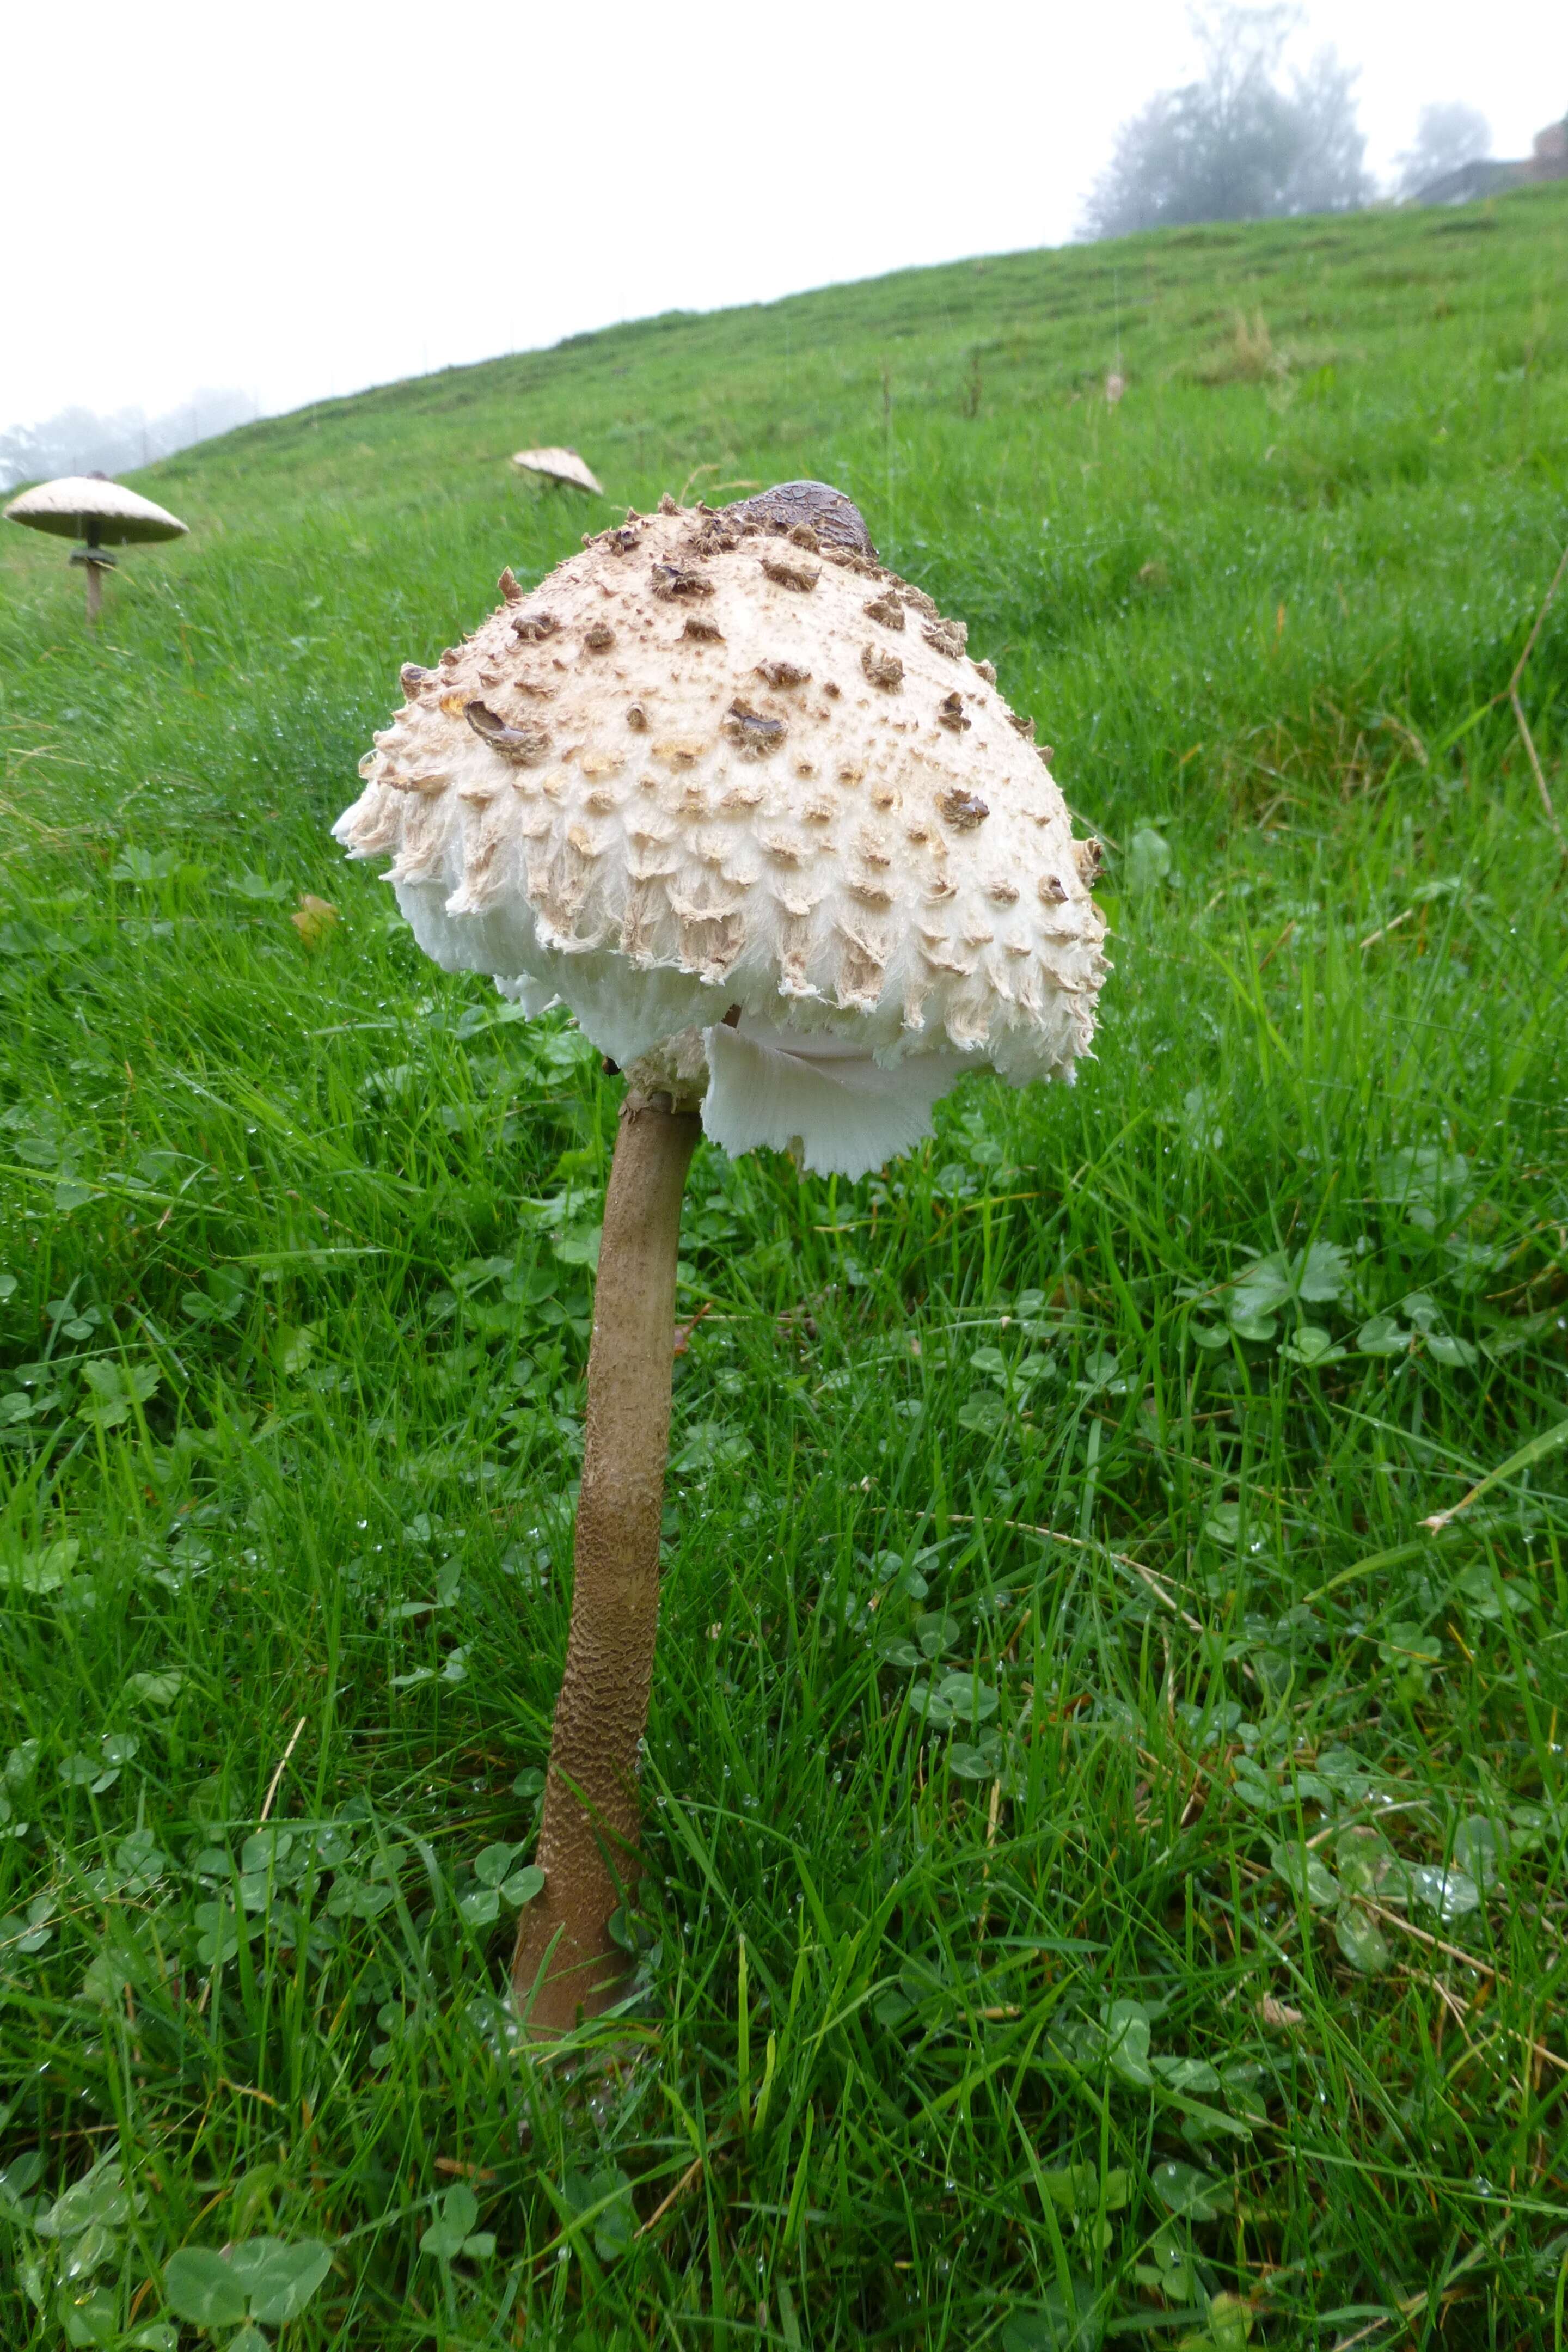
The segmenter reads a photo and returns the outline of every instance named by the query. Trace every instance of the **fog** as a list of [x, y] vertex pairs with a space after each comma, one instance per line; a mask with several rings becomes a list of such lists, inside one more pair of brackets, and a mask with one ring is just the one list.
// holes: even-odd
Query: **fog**
[[[30, 10], [9, 25], [0, 210], [12, 229], [0, 340], [0, 429], [77, 410], [161, 414], [189, 404], [192, 385], [220, 384], [266, 412], [669, 308], [704, 309], [965, 255], [1068, 240], [1121, 121], [1159, 89], [1191, 77], [1197, 57], [1184, 11], [1167, 0], [1123, 0], [1117, 7], [868, 5], [861, 0], [742, 9], [710, 1], [577, 8], [438, 11], [392, 0], [279, 1], [263, 15], [156, 0], [134, 11], [88, 0], [67, 11]], [[1370, 167], [1390, 179], [1426, 101], [1463, 100], [1489, 117], [1496, 154], [1525, 153], [1534, 131], [1568, 107], [1568, 12], [1558, 0], [1500, 0], [1486, 10], [1396, 0], [1310, 0], [1294, 55], [1331, 42], [1356, 67]]]
[[170, 410], [152, 416], [137, 404], [106, 415], [72, 404], [43, 419], [0, 431], [0, 490], [28, 480], [98, 472], [115, 476], [254, 419], [259, 412], [254, 395], [232, 387], [201, 386]]

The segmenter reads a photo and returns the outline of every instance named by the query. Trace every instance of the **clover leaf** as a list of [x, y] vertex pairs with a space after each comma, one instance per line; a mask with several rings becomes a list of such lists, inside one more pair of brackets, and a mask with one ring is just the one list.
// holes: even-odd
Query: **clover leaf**
[[318, 2240], [305, 2240], [291, 2243], [266, 2236], [239, 2242], [222, 2251], [189, 2246], [172, 2254], [164, 2268], [164, 2292], [177, 2316], [207, 2332], [238, 2326], [241, 2332], [229, 2339], [228, 2352], [265, 2352], [268, 2341], [259, 2326], [280, 2326], [298, 2317], [310, 2303], [331, 2270], [331, 2251]]

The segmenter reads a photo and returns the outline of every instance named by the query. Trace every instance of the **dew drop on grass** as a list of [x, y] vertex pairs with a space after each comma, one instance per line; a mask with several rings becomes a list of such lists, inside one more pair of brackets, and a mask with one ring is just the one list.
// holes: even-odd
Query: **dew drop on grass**
[[1342, 1955], [1352, 1966], [1365, 1974], [1383, 1974], [1392, 1966], [1392, 1954], [1376, 1921], [1354, 1904], [1347, 1903], [1342, 1906], [1335, 1921], [1336, 1940]]

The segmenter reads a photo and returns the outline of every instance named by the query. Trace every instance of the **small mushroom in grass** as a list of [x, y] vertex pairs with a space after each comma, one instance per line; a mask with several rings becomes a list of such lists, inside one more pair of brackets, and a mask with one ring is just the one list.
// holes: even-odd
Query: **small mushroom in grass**
[[[830, 691], [826, 680], [860, 677], [868, 577], [921, 613], [924, 602], [879, 565], [851, 502], [820, 484], [791, 484], [720, 513], [668, 506], [640, 521], [634, 549], [615, 530], [593, 539], [518, 605], [503, 604], [445, 666], [440, 694], [415, 691], [362, 766], [365, 790], [334, 828], [352, 856], [394, 855], [388, 877], [418, 942], [446, 970], [484, 971], [531, 1013], [563, 1002], [626, 1085], [607, 1194], [595, 1305], [573, 1611], [538, 1851], [545, 1888], [524, 1914], [512, 1972], [516, 2001], [536, 2037], [552, 2038], [620, 1997], [625, 1969], [607, 1922], [639, 1873], [637, 1761], [654, 1659], [681, 1193], [700, 1132], [729, 1153], [782, 1148], [808, 1170], [859, 1177], [931, 1134], [932, 1107], [967, 1071], [988, 1066], [1016, 1086], [1071, 1073], [1093, 1037], [1104, 926], [1088, 891], [1061, 792], [950, 625], [902, 635], [901, 692]], [[805, 529], [817, 541], [810, 594], [772, 575], [757, 556]], [[697, 644], [669, 625], [669, 579], [699, 580], [718, 636]], [[519, 759], [519, 697], [551, 692], [549, 737]], [[931, 723], [953, 701], [955, 666], [976, 678], [962, 730]], [[610, 593], [616, 617], [614, 662], [588, 649]], [[543, 639], [519, 626], [537, 611], [558, 624]]]
[[517, 469], [563, 487], [574, 488], [602, 497], [605, 495], [597, 478], [574, 448], [561, 446], [521, 450], [513, 455], [510, 462]]
[[89, 625], [96, 625], [100, 610], [102, 572], [115, 566], [106, 550], [111, 546], [164, 541], [186, 534], [187, 526], [158, 505], [100, 474], [58, 478], [23, 493], [4, 509], [5, 518], [36, 530], [82, 541], [68, 560], [86, 571], [86, 614]]

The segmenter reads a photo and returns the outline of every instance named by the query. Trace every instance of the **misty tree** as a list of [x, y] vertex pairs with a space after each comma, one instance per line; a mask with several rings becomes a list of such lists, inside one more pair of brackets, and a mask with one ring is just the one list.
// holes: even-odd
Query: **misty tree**
[[1342, 65], [1332, 49], [1321, 49], [1306, 67], [1282, 80], [1281, 61], [1287, 39], [1300, 21], [1299, 9], [1285, 4], [1251, 7], [1216, 0], [1192, 16], [1205, 68], [1197, 81], [1161, 93], [1120, 130], [1112, 157], [1086, 205], [1085, 233], [1102, 238], [1163, 225], [1256, 218], [1351, 208], [1363, 202], [1370, 191], [1354, 100], [1355, 69]]
[[58, 476], [100, 472], [113, 477], [255, 419], [259, 412], [251, 395], [231, 388], [203, 388], [175, 408], [150, 419], [139, 406], [106, 415], [79, 407], [69, 407], [37, 424], [0, 430], [0, 489]]
[[1491, 128], [1481, 111], [1461, 101], [1424, 105], [1420, 112], [1414, 145], [1397, 158], [1400, 193], [1411, 195], [1468, 163], [1489, 155]]

